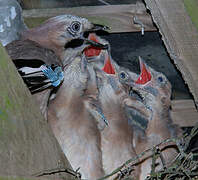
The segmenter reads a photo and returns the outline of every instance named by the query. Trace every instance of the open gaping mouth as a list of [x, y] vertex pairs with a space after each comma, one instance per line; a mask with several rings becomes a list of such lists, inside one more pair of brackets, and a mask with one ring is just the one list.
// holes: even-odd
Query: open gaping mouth
[[108, 55], [105, 60], [105, 63], [103, 68], [101, 69], [108, 74], [115, 74], [115, 69], [111, 62], [110, 57], [109, 55]]
[[[89, 47], [88, 47], [84, 50], [85, 56], [89, 58], [90, 57], [92, 57], [99, 56], [102, 50], [100, 47], [95, 47], [90, 45]], [[99, 43], [99, 41], [97, 37], [94, 33], [90, 33], [88, 37], [88, 39], [97, 43]]]
[[145, 100], [145, 97], [147, 93], [144, 89], [145, 85], [149, 82], [151, 81], [152, 77], [150, 72], [146, 67], [146, 66], [141, 57], [139, 57], [140, 70], [141, 70], [140, 74], [133, 84], [134, 85], [130, 87], [129, 91], [129, 95], [136, 98], [138, 100], [142, 102], [146, 101]]
[[[95, 47], [91, 45], [92, 46], [88, 47], [84, 50], [85, 55], [87, 58], [91, 58], [94, 59], [95, 57], [99, 57], [101, 53], [102, 49], [102, 48], [98, 47], [95, 46]], [[107, 55], [103, 58], [105, 58], [104, 62], [104, 66], [103, 66], [102, 70], [108, 74], [115, 74], [115, 69], [111, 62], [110, 57], [111, 56]], [[90, 32], [88, 39], [97, 43], [101, 43], [99, 39], [96, 35], [97, 34], [91, 33]], [[105, 48], [103, 48], [104, 50], [107, 47], [108, 50], [108, 45], [107, 43]]]
[[142, 84], [143, 85], [150, 81], [152, 76], [151, 75], [151, 74], [147, 68], [146, 67], [146, 66], [141, 57], [139, 57], [139, 61], [141, 72], [138, 78], [135, 83], [138, 84]]

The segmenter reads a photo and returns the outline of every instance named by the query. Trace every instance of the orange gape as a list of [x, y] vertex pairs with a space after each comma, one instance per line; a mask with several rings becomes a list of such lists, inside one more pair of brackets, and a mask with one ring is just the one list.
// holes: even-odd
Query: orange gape
[[111, 63], [109, 56], [108, 59], [107, 59], [105, 64], [102, 70], [108, 74], [115, 74], [115, 72], [114, 68]]
[[[88, 57], [99, 56], [101, 51], [101, 48], [95, 47], [89, 46], [91, 47], [86, 48], [84, 51], [86, 57]], [[95, 34], [91, 33], [89, 36], [89, 40], [95, 41], [95, 42], [99, 43], [99, 42], [96, 37]]]
[[141, 66], [141, 73], [139, 77], [136, 82], [138, 84], [144, 84], [151, 80], [151, 76], [150, 72], [147, 71], [149, 70], [147, 70], [145, 65], [142, 61]]

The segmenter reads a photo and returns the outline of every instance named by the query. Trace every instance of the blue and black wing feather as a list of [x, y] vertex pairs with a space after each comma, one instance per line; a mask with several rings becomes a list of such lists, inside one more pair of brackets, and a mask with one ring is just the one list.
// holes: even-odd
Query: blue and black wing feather
[[25, 82], [32, 93], [35, 93], [44, 90], [48, 88], [58, 87], [62, 82], [64, 78], [64, 75], [61, 67], [59, 66], [52, 65], [52, 66], [43, 65], [39, 68], [35, 68], [36, 70], [37, 71], [32, 70], [32, 68], [31, 67], [31, 71], [35, 71], [34, 72], [27, 73], [28, 68], [21, 68], [18, 70], [22, 77]]
[[48, 88], [51, 88], [59, 86], [63, 80], [63, 76], [62, 67], [63, 67], [62, 62], [56, 55], [53, 51], [42, 47], [38, 44], [33, 41], [27, 40], [16, 40], [6, 46], [6, 49], [9, 55], [13, 61], [18, 71], [31, 92], [34, 93], [44, 90]]

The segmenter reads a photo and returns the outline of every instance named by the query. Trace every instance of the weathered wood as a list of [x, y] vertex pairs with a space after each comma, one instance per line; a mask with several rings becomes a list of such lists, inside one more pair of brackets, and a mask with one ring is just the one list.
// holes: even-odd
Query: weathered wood
[[179, 125], [181, 127], [191, 127], [195, 125], [198, 121], [198, 111], [197, 111], [194, 103], [192, 99], [191, 101], [190, 99], [188, 100], [173, 100], [172, 103], [171, 116], [174, 123]]
[[79, 7], [71, 8], [67, 8], [45, 9], [40, 9], [24, 10], [23, 12], [23, 16], [25, 20], [25, 23], [30, 27], [36, 26], [38, 25], [45, 20], [51, 17], [60, 15], [65, 14], [70, 14], [88, 18], [91, 22], [98, 23], [111, 27], [110, 33], [111, 32], [136, 32], [141, 31], [140, 25], [134, 24], [133, 19], [134, 15], [135, 16], [144, 24], [145, 30], [146, 31], [156, 31], [156, 29], [153, 25], [153, 23], [150, 16], [146, 11], [144, 4], [140, 3], [135, 4], [137, 5], [132, 4], [128, 5], [119, 5], [101, 6]]
[[47, 8], [60, 8], [64, 7], [66, 8], [71, 7], [88, 6], [106, 5], [116, 5], [136, 3], [134, 2], [139, 1], [141, 0], [79, 0], [81, 1], [77, 0], [17, 0], [20, 1], [23, 8], [26, 9], [35, 9], [40, 8], [38, 9]]
[[[1, 56], [0, 65], [0, 122], [0, 176], [20, 176], [30, 177], [34, 174], [47, 169], [52, 169], [56, 168], [60, 166], [67, 168], [71, 168], [52, 132], [49, 126], [41, 114], [38, 106], [25, 86], [22, 80], [18, 74], [16, 69], [7, 54], [4, 48], [0, 44], [0, 58]], [[61, 179], [65, 178], [68, 179], [72, 179], [72, 177], [66, 173], [55, 176], [50, 176], [50, 179]]]
[[[175, 64], [182, 74], [184, 79], [188, 85], [190, 90], [194, 97], [196, 103], [198, 106], [198, 59], [197, 61], [198, 55], [198, 33], [187, 12], [184, 5], [184, 2], [180, 0], [155, 0], [149, 1], [151, 0], [145, 0], [148, 8], [151, 12], [154, 21], [158, 27], [161, 34], [166, 47], [169, 53], [171, 58], [173, 59]], [[195, 9], [198, 10], [198, 8]]]

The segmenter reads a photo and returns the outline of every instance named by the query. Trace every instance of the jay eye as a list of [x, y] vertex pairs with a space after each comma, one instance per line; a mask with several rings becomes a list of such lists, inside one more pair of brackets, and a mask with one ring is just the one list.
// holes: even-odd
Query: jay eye
[[120, 74], [120, 78], [123, 80], [127, 79], [127, 74], [125, 72], [121, 72]]
[[72, 31], [77, 32], [81, 29], [80, 28], [81, 24], [80, 23], [76, 21], [77, 22], [73, 22], [71, 25], [71, 27]]

